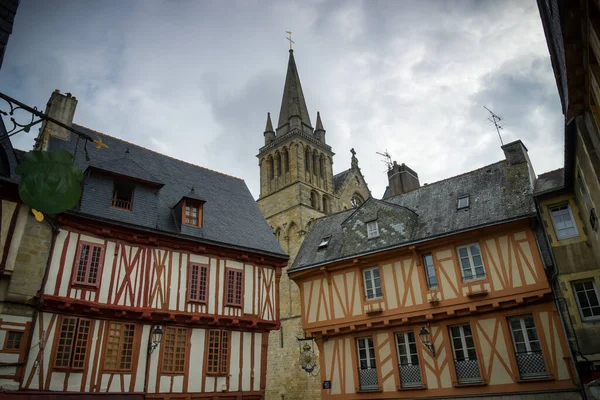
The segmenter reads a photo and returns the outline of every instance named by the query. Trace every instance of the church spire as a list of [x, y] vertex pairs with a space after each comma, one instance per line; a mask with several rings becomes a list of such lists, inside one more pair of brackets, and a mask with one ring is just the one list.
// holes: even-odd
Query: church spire
[[325, 134], [326, 132], [323, 126], [320, 115], [320, 112], [317, 112], [317, 117], [315, 130], [314, 132], [316, 139], [324, 143], [325, 143]]
[[266, 126], [264, 134], [265, 138], [265, 145], [275, 140], [275, 133], [273, 129], [272, 123], [271, 121], [270, 112], [268, 112], [267, 115], [267, 119]]
[[[289, 52], [289, 59], [287, 72], [277, 129], [277, 134], [284, 134], [288, 132], [290, 128], [291, 122], [300, 122], [298, 127], [306, 133], [311, 134], [313, 131], [301, 85], [292, 49]], [[296, 119], [296, 121], [290, 121], [290, 119]]]

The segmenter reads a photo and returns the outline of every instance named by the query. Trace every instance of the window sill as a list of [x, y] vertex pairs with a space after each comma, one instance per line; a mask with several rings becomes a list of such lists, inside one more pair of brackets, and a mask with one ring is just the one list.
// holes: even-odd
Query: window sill
[[201, 305], [207, 305], [207, 301], [205, 300], [201, 300], [187, 299], [188, 304], [189, 303]]
[[471, 387], [486, 386], [488, 385], [487, 381], [481, 381], [483, 382], [473, 383], [464, 383], [452, 382], [453, 386], [456, 387]]
[[466, 284], [470, 284], [470, 283], [483, 281], [488, 279], [487, 275], [482, 277], [473, 278], [469, 279], [463, 278], [463, 283]]
[[381, 393], [383, 392], [382, 387], [376, 387], [378, 388], [370, 389], [362, 389], [360, 388], [356, 389], [356, 393]]
[[99, 286], [99, 284], [89, 284], [78, 282], [72, 282], [70, 287], [83, 289], [90, 290], [97, 290]]
[[243, 307], [243, 305], [241, 304], [227, 304], [226, 302], [225, 307], [228, 307], [242, 309]]
[[228, 377], [231, 375], [228, 373], [206, 373], [206, 376], [215, 377]]
[[483, 291], [478, 291], [468, 292], [466, 295], [467, 297], [472, 298], [483, 297], [488, 295], [490, 293], [486, 290], [481, 290]]
[[400, 387], [402, 386], [397, 387], [397, 391], [408, 391], [419, 390], [423, 390], [427, 389], [427, 385], [423, 384], [421, 386], [409, 387]]
[[525, 379], [518, 377], [515, 381], [518, 383], [540, 382], [542, 382], [554, 381], [555, 377], [551, 374], [547, 374], [549, 375], [545, 377], [541, 377]]
[[367, 240], [372, 240], [377, 239], [381, 236], [379, 235], [376, 236], [368, 237]]

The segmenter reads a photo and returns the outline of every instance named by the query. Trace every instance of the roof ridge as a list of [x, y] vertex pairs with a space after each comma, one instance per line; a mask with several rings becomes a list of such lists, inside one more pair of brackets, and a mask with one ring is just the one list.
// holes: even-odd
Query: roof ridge
[[500, 160], [500, 161], [469, 171], [456, 175], [434, 182], [423, 185], [418, 188], [406, 193], [399, 194], [394, 196], [391, 196], [385, 199], [381, 199], [384, 201], [388, 201], [391, 199], [396, 198], [403, 195], [417, 191], [421, 189], [429, 187], [453, 179], [470, 174], [505, 162], [505, 160]]
[[341, 174], [349, 172], [352, 168], [349, 168], [345, 170], [338, 173], [332, 176], [335, 177], [341, 175]]
[[222, 175], [228, 177], [236, 179], [245, 182], [244, 179], [231, 175], [218, 171], [205, 167], [183, 160], [165, 154], [128, 141], [122, 139], [108, 134], [103, 132], [100, 132], [82, 125], [75, 123], [72, 124], [98, 134], [103, 135], [108, 137], [131, 145], [159, 155], [177, 161], [199, 168]]
[[537, 175], [538, 178], [544, 175], [545, 175], [556, 172], [561, 171], [561, 170], [564, 171], [564, 167], [561, 167], [559, 168], [542, 173]]

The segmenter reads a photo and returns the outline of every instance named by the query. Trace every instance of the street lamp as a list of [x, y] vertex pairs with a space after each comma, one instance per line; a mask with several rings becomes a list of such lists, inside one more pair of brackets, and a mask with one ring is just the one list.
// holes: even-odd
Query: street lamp
[[163, 331], [159, 325], [156, 325], [153, 332], [152, 333], [151, 337], [151, 341], [148, 346], [148, 354], [151, 354], [161, 341], [163, 335]]
[[430, 339], [431, 339], [430, 333], [427, 329], [426, 327], [422, 327], [419, 333], [420, 339], [423, 345], [432, 353], [433, 357], [435, 357], [435, 349]]

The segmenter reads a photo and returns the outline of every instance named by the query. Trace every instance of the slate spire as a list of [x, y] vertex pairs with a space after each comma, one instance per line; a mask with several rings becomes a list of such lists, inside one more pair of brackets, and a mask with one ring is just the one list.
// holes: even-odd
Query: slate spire
[[316, 139], [324, 143], [325, 143], [325, 134], [326, 132], [323, 126], [320, 115], [320, 112], [317, 112], [317, 116], [316, 125], [314, 133]]
[[295, 119], [299, 118], [299, 127], [307, 133], [312, 134], [313, 129], [311, 124], [296, 65], [292, 49], [289, 52], [289, 59], [287, 71], [277, 129], [277, 134], [289, 132], [290, 122], [296, 122], [296, 126], [298, 121], [290, 121], [290, 119], [296, 117]]
[[266, 127], [264, 133], [265, 141], [265, 145], [275, 140], [275, 133], [273, 129], [272, 123], [271, 121], [270, 112], [267, 113], [267, 118]]

